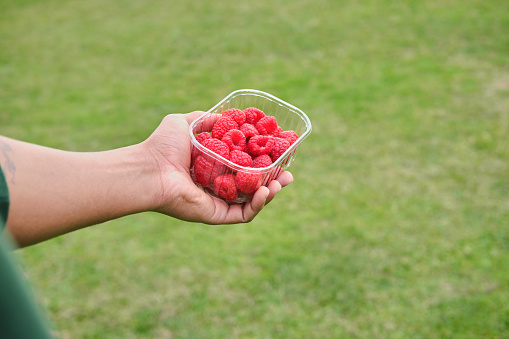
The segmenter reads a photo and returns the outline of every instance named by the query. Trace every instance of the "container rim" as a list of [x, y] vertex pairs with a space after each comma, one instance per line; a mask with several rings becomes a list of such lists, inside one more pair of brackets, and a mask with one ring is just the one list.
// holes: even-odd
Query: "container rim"
[[306, 131], [301, 135], [306, 136], [311, 132], [312, 126], [310, 120], [306, 114], [302, 110], [291, 104], [273, 95], [259, 90], [249, 89], [240, 89], [233, 92], [228, 95], [213, 107], [206, 112], [212, 113], [220, 107], [226, 102], [231, 99], [237, 96], [244, 95], [253, 95], [263, 97], [279, 104], [287, 107], [291, 109], [296, 113], [304, 120], [306, 127]]
[[[303, 140], [311, 133], [312, 127], [310, 120], [306, 114], [301, 110], [293, 105], [270, 94], [259, 90], [249, 89], [239, 89], [229, 94], [210, 109], [192, 122], [189, 126], [189, 133], [192, 144], [202, 152], [216, 159], [238, 171], [243, 171], [253, 173], [265, 173], [280, 165], [290, 152], [294, 152]], [[214, 112], [230, 100], [241, 95], [259, 96], [291, 109], [293, 111], [304, 121], [306, 128], [304, 132], [299, 137], [275, 162], [268, 166], [261, 168], [246, 167], [238, 165], [210, 150], [199, 143], [196, 139], [193, 131], [196, 125], [206, 117]]]

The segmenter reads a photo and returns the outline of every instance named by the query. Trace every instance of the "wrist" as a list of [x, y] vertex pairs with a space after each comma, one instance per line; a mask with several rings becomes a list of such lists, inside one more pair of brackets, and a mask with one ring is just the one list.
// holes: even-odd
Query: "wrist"
[[126, 214], [130, 214], [154, 210], [158, 205], [160, 201], [161, 180], [160, 173], [157, 162], [143, 142], [135, 145], [119, 149], [121, 157], [117, 160], [122, 172], [121, 179], [122, 190], [129, 210]]

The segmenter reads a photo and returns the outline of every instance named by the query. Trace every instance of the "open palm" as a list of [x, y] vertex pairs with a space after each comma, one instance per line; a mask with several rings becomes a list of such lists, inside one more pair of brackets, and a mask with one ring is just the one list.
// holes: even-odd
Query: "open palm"
[[188, 130], [191, 122], [201, 116], [204, 112], [197, 111], [186, 114], [172, 114], [165, 117], [160, 125], [145, 142], [149, 152], [154, 156], [155, 163], [159, 170], [160, 176], [160, 188], [156, 211], [184, 220], [214, 224], [225, 224], [249, 222], [263, 209], [264, 205], [271, 201], [279, 190], [293, 181], [293, 177], [289, 172], [285, 171], [275, 180], [269, 183], [268, 187], [262, 186], [255, 193], [250, 203], [229, 205], [223, 201], [207, 194], [193, 183], [189, 170], [191, 157], [191, 144]]

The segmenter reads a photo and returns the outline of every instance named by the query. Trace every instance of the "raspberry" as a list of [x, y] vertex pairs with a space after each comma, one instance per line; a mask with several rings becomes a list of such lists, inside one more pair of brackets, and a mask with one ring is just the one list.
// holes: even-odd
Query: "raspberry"
[[[209, 132], [203, 132], [195, 136], [196, 140], [201, 144], [203, 143], [203, 141], [211, 138], [211, 136]], [[193, 146], [192, 151], [192, 160], [196, 159], [196, 157], [202, 154], [202, 153], [197, 147]]]
[[261, 135], [271, 135], [276, 131], [278, 127], [277, 122], [275, 117], [271, 116], [265, 116], [256, 123], [256, 128], [260, 134]]
[[253, 136], [248, 142], [247, 146], [249, 151], [251, 155], [255, 155], [270, 154], [272, 148], [274, 144], [274, 138], [270, 136], [265, 136], [259, 135], [257, 136]]
[[198, 156], [194, 163], [194, 174], [197, 182], [203, 186], [208, 186], [213, 183], [215, 178], [223, 173], [226, 167], [218, 162], [210, 161], [203, 156]]
[[230, 117], [226, 116], [218, 119], [216, 123], [214, 125], [212, 131], [212, 137], [221, 140], [225, 133], [230, 130], [233, 129], [237, 129], [239, 128], [238, 124]]
[[252, 165], [252, 159], [250, 155], [242, 151], [238, 150], [234, 150], [230, 152], [230, 161], [241, 166], [246, 167], [251, 167]]
[[245, 109], [244, 112], [246, 116], [246, 122], [253, 125], [257, 123], [261, 118], [265, 117], [265, 116], [264, 112], [256, 108], [252, 107]]
[[235, 179], [238, 190], [243, 193], [250, 194], [256, 191], [261, 185], [261, 175], [257, 173], [251, 173], [242, 171], [238, 171]]
[[297, 133], [292, 130], [287, 130], [289, 131], [284, 131], [277, 134], [277, 137], [282, 138], [288, 140], [292, 145], [298, 138], [298, 137]]
[[257, 168], [261, 168], [270, 166], [272, 164], [272, 160], [270, 156], [267, 154], [263, 154], [253, 159], [252, 166], [252, 167]]
[[242, 151], [246, 150], [246, 139], [245, 135], [239, 130], [237, 129], [233, 129], [227, 132], [226, 132], [221, 140], [229, 147], [230, 151], [237, 150]]
[[288, 140], [280, 138], [274, 138], [274, 144], [271, 150], [270, 155], [273, 162], [274, 162], [290, 147], [290, 143]]
[[195, 136], [196, 140], [200, 143], [202, 143], [204, 140], [212, 138], [209, 132], [203, 132]]
[[223, 117], [227, 117], [226, 116], [231, 118], [240, 126], [246, 122], [246, 114], [242, 110], [234, 108], [232, 108], [223, 112], [222, 115]]
[[215, 138], [211, 138], [209, 139], [203, 140], [202, 145], [218, 155], [222, 156], [224, 158], [228, 159], [228, 158], [230, 154], [230, 149], [227, 144], [226, 144], [220, 140], [214, 139]]
[[248, 138], [249, 138], [256, 135], [259, 135], [259, 133], [255, 126], [251, 124], [247, 123], [246, 123], [242, 125], [241, 124], [240, 129], [247, 139]]
[[235, 176], [232, 174], [225, 174], [219, 176], [215, 178], [214, 183], [214, 192], [219, 196], [223, 198], [228, 201], [232, 201], [236, 199], [238, 194], [235, 181]]

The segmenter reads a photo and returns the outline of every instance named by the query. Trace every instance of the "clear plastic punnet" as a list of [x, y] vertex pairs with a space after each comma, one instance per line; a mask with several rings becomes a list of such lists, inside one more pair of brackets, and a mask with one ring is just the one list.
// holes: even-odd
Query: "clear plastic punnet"
[[[193, 147], [190, 172], [195, 183], [209, 194], [225, 201], [230, 204], [249, 202], [258, 188], [262, 185], [267, 186], [270, 181], [278, 177], [284, 170], [288, 168], [295, 158], [299, 146], [310, 133], [312, 128], [310, 120], [302, 110], [270, 94], [261, 91], [248, 89], [242, 89], [233, 92], [227, 96], [199, 118], [192, 122], [189, 128], [190, 139]], [[234, 108], [244, 110], [252, 107], [256, 108], [264, 112], [266, 116], [274, 116], [278, 126], [284, 131], [294, 131], [298, 137], [283, 153], [268, 166], [258, 168], [241, 166], [218, 154], [203, 145], [195, 137], [204, 132], [212, 132], [213, 127], [224, 111]], [[276, 132], [274, 137], [278, 137]]]

